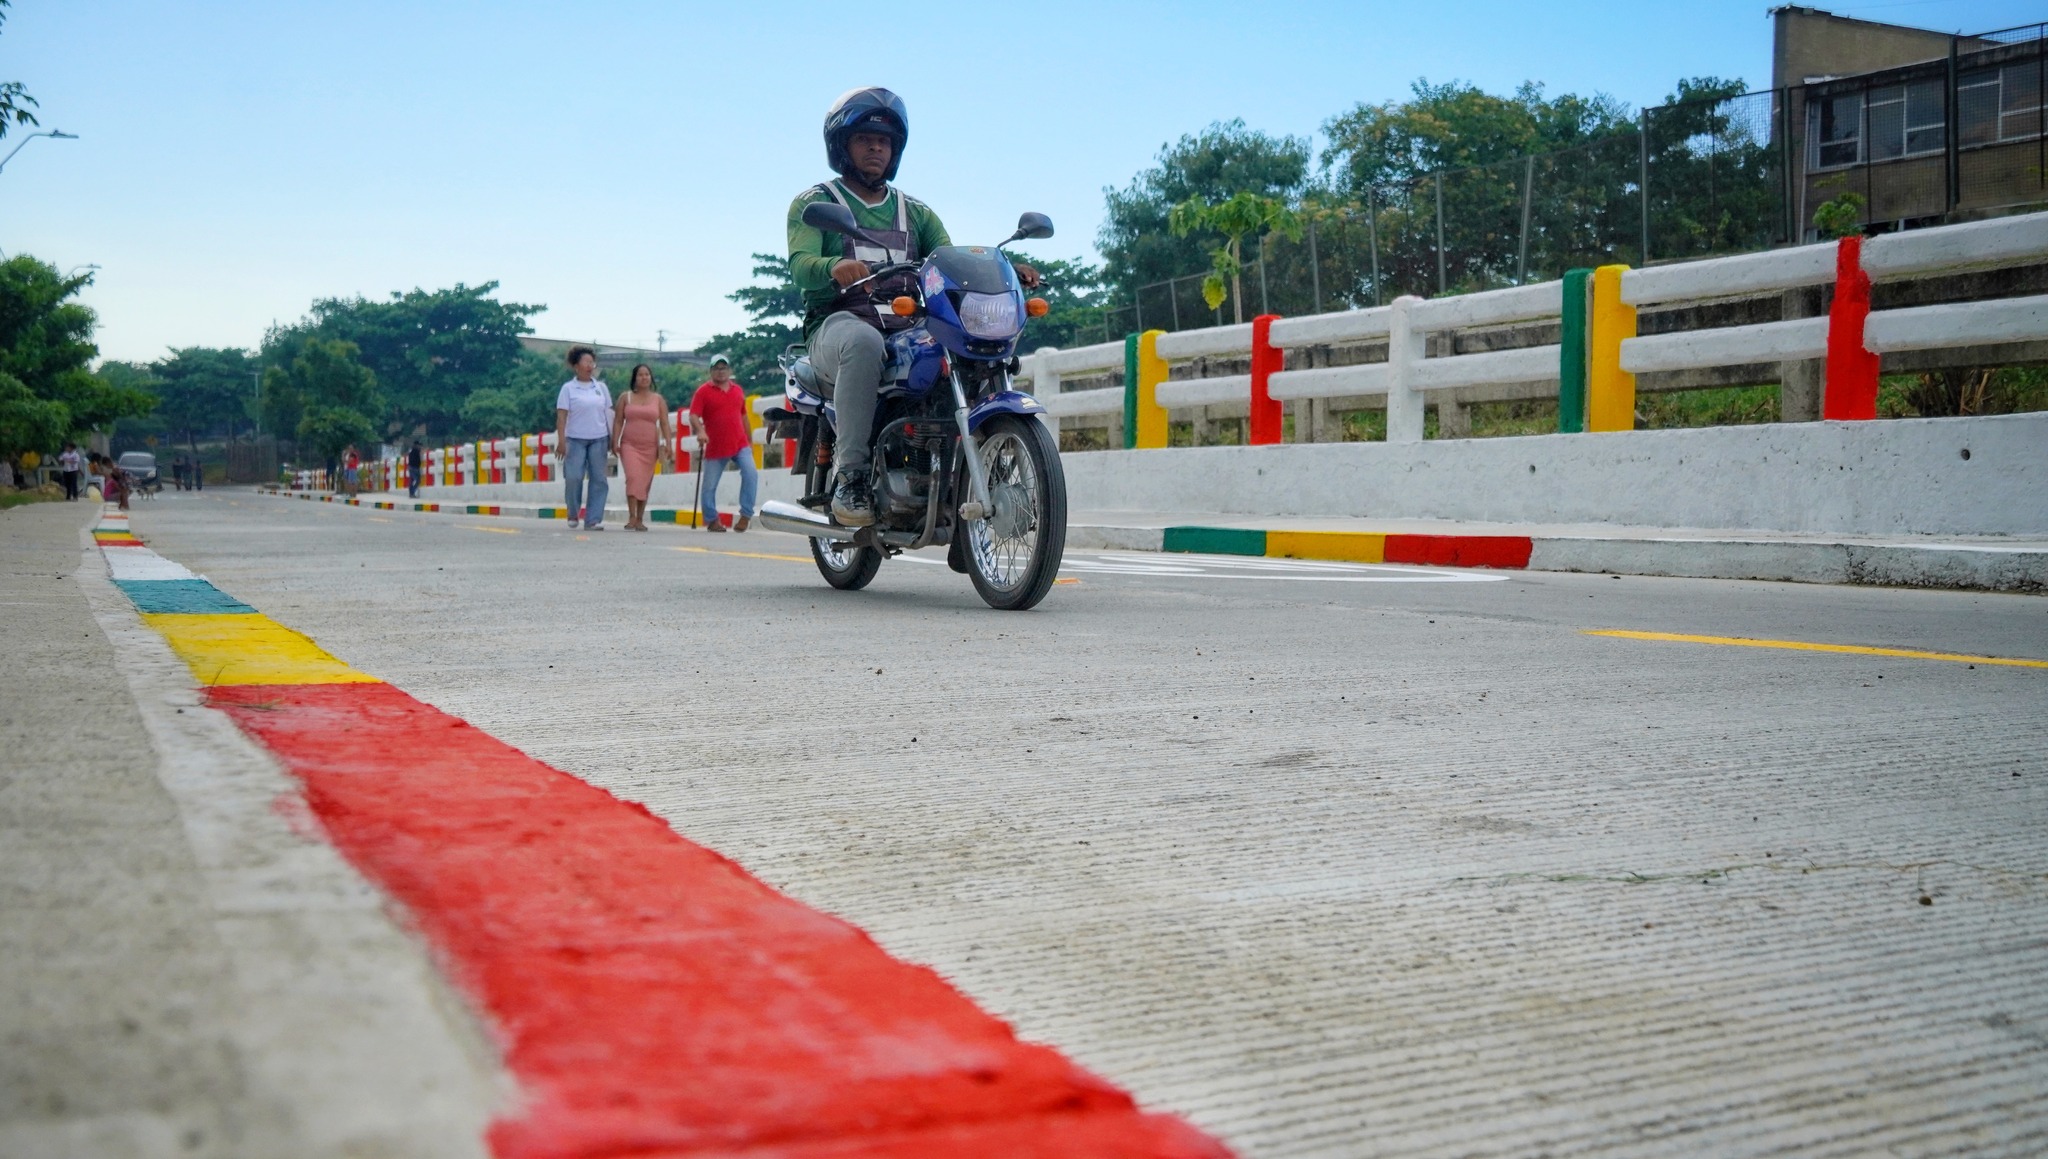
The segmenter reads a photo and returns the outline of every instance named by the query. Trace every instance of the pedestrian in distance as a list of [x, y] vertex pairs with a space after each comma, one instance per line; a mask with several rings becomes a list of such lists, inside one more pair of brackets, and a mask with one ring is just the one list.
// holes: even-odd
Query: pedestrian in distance
[[126, 472], [110, 457], [102, 456], [95, 452], [92, 457], [94, 466], [99, 476], [102, 501], [117, 503], [120, 510], [129, 511], [129, 482]]
[[344, 451], [342, 461], [343, 494], [354, 496], [359, 492], [361, 459], [356, 447], [352, 443]]
[[716, 491], [723, 474], [729, 464], [740, 471], [739, 513], [732, 530], [746, 532], [756, 511], [758, 472], [753, 456], [751, 431], [747, 419], [747, 400], [742, 387], [732, 376], [729, 357], [721, 353], [712, 359], [709, 379], [696, 390], [690, 406], [690, 420], [701, 463], [698, 507], [704, 515], [706, 531], [721, 532], [726, 530], [717, 509]]
[[669, 458], [672, 435], [666, 401], [654, 388], [653, 372], [647, 364], [638, 364], [631, 371], [628, 391], [621, 395], [615, 410], [612, 440], [618, 451], [627, 494], [628, 518], [624, 529], [646, 532], [645, 514], [656, 464]]
[[564, 474], [566, 515], [573, 526], [581, 515], [583, 528], [600, 531], [609, 488], [606, 473], [611, 450], [612, 398], [608, 388], [596, 376], [596, 354], [588, 345], [571, 347], [567, 359], [574, 376], [558, 390], [556, 414], [556, 455]]
[[407, 481], [409, 498], [418, 499], [421, 473], [423, 468], [423, 448], [416, 438], [412, 443], [407, 454]]
[[81, 490], [81, 474], [83, 463], [83, 458], [75, 444], [67, 443], [57, 458], [67, 499], [74, 501], [79, 498]]

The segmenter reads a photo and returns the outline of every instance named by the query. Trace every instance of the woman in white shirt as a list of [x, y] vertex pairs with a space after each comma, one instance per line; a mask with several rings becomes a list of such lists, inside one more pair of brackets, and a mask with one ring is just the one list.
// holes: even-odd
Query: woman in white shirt
[[609, 488], [606, 473], [611, 446], [612, 400], [608, 387], [595, 379], [595, 353], [590, 347], [572, 346], [566, 358], [575, 375], [558, 391], [555, 453], [563, 468], [567, 517], [573, 527], [581, 514], [584, 528], [600, 531]]

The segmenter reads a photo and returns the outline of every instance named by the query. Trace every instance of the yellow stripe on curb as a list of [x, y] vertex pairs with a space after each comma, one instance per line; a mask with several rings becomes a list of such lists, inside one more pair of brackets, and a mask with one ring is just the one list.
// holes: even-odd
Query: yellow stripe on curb
[[1385, 534], [1323, 531], [1267, 531], [1265, 555], [1271, 557], [1354, 562], [1373, 564], [1384, 563]]
[[379, 683], [377, 678], [355, 670], [322, 650], [312, 640], [260, 614], [197, 614], [145, 613], [141, 619], [161, 634], [203, 685]]
[[1999, 657], [1839, 644], [1619, 630], [1585, 630], [1586, 635], [1653, 641], [1678, 642], [1847, 654], [2048, 669], [2048, 660]]

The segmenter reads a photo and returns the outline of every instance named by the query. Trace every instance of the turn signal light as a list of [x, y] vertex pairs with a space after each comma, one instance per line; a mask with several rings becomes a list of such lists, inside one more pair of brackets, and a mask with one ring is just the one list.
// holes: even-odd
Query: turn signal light
[[893, 313], [899, 316], [906, 317], [912, 316], [916, 312], [917, 304], [914, 299], [908, 296], [899, 296], [893, 299], [891, 306]]
[[1046, 315], [1049, 311], [1049, 305], [1044, 298], [1033, 297], [1027, 300], [1025, 306], [1027, 315], [1034, 318]]

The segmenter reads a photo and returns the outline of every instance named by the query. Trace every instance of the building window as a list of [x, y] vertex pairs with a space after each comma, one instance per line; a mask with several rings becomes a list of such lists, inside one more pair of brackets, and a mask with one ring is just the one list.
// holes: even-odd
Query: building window
[[2012, 64], [2001, 69], [2001, 100], [2000, 139], [2015, 140], [2032, 138], [2040, 134], [2042, 113], [2041, 70], [2038, 64]]
[[1867, 95], [1867, 121], [1868, 153], [1871, 160], [1880, 161], [1941, 151], [1945, 143], [1945, 117], [1942, 105], [1942, 84], [1938, 79], [1871, 90]]
[[1961, 75], [1958, 86], [1959, 144], [1964, 146], [1992, 144], [1996, 142], [2030, 139], [2042, 132], [2040, 65], [2031, 61], [2004, 66], [1974, 70]]
[[1861, 161], [1861, 131], [1862, 93], [1847, 93], [1816, 98], [1809, 103], [1809, 167], [1817, 169], [1831, 168], [1857, 164]]

